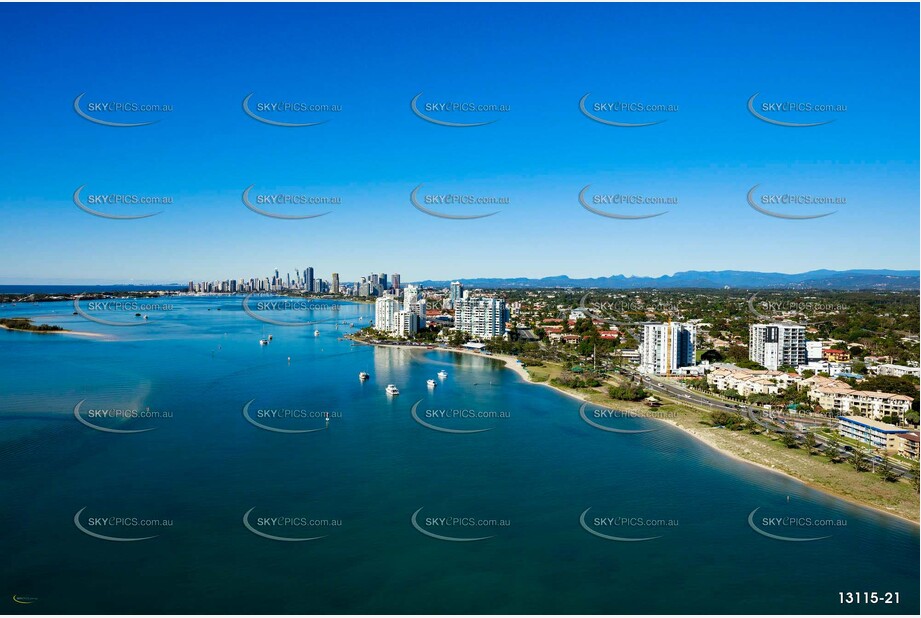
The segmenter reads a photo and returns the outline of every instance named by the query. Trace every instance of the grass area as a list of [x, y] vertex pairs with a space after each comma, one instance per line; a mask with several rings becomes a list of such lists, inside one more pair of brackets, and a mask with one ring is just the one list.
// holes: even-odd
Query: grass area
[[526, 365], [525, 369], [528, 373], [532, 381], [537, 382], [546, 382], [553, 378], [558, 377], [563, 370], [563, 365], [549, 363], [545, 361], [542, 366], [534, 366]]

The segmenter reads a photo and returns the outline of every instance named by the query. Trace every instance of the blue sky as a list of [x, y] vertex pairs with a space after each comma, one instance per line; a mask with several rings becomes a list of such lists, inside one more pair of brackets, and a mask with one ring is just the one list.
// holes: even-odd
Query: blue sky
[[[0, 5], [0, 22], [4, 23], [0, 208], [0, 283], [174, 281], [257, 276], [312, 265], [324, 279], [335, 270], [345, 281], [370, 272], [401, 272], [403, 279], [538, 276], [662, 275], [684, 270], [749, 270], [797, 272], [819, 268], [919, 268], [918, 6], [909, 4], [779, 5], [171, 5]], [[88, 192], [172, 196], [175, 201], [156, 217], [122, 222], [90, 216], [75, 207], [71, 194], [84, 183]], [[263, 217], [244, 208], [240, 194], [250, 184], [259, 192], [339, 196], [343, 203], [321, 218], [293, 222]], [[424, 192], [506, 196], [511, 202], [490, 218], [462, 221], [433, 218], [411, 207], [409, 192], [423, 182]], [[843, 196], [848, 202], [823, 219], [793, 221], [765, 216], [746, 205], [746, 192], [757, 183], [764, 192]], [[580, 207], [577, 193], [589, 183], [593, 192], [679, 197], [662, 218], [629, 221], [599, 217]], [[508, 104], [511, 112], [473, 115], [470, 121], [498, 119], [486, 127], [448, 129], [413, 116], [408, 102], [421, 91], [424, 100]], [[297, 101], [342, 105], [342, 112], [275, 116], [290, 121], [327, 119], [324, 125], [305, 128], [270, 127], [245, 116], [240, 101], [253, 91], [255, 101]], [[121, 122], [160, 119], [157, 124], [134, 128], [103, 127], [78, 117], [71, 105], [85, 91], [85, 100], [172, 104], [171, 113], [96, 115]], [[578, 101], [590, 91], [590, 102], [623, 101], [678, 105], [678, 113], [608, 114], [617, 121], [668, 120], [651, 128], [616, 128], [593, 122], [579, 112]], [[847, 112], [773, 115], [797, 123], [833, 119], [834, 123], [812, 128], [783, 128], [756, 120], [745, 104], [758, 91], [759, 100], [846, 104]], [[467, 122], [467, 116], [431, 114], [437, 118]]]

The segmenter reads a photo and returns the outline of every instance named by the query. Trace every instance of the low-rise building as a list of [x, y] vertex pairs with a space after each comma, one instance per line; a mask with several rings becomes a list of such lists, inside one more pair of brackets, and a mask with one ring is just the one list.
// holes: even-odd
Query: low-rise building
[[876, 375], [887, 376], [902, 377], [908, 375], [908, 376], [921, 377], [921, 368], [902, 365], [888, 364], [881, 364], [879, 365], [875, 365], [868, 368], [870, 372]]
[[803, 381], [803, 385], [807, 388], [809, 397], [813, 400], [822, 408], [838, 415], [859, 414], [878, 420], [887, 416], [902, 423], [912, 404], [912, 398], [904, 395], [874, 391], [864, 391], [852, 389], [847, 383], [818, 376]]
[[910, 459], [919, 460], [919, 432], [909, 432], [904, 434], [899, 434], [898, 438], [899, 442], [898, 451], [899, 455]]
[[886, 423], [862, 417], [842, 416], [838, 418], [838, 431], [843, 436], [871, 446], [893, 453], [898, 452], [900, 444], [899, 437], [904, 434], [908, 433], [908, 430]]
[[824, 349], [823, 348], [822, 355], [823, 360], [830, 362], [842, 362], [850, 360], [850, 353], [846, 349], [832, 348]]
[[766, 394], [771, 395], [778, 394], [792, 384], [800, 383], [800, 377], [795, 374], [789, 374], [779, 371], [746, 369], [735, 367], [719, 367], [707, 374], [707, 382], [719, 390], [735, 390], [743, 396], [754, 394]]

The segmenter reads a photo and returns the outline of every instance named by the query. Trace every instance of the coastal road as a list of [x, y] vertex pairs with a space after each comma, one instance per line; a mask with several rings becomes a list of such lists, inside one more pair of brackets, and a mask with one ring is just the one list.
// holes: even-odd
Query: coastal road
[[[743, 412], [748, 418], [767, 430], [782, 433], [790, 432], [800, 437], [803, 433], [764, 420], [753, 406], [743, 405], [739, 407], [730, 403], [712, 399], [688, 389], [650, 376], [635, 374], [628, 374], [637, 377], [646, 389], [677, 400], [715, 410], [731, 411], [737, 413]], [[910, 476], [910, 470], [906, 465], [889, 458], [890, 464], [896, 474], [903, 476]], [[816, 439], [817, 447], [825, 447], [829, 441], [822, 434], [812, 432]], [[850, 447], [839, 443], [838, 453], [845, 457], [851, 453]], [[879, 455], [868, 454], [868, 460], [876, 464], [880, 463]]]

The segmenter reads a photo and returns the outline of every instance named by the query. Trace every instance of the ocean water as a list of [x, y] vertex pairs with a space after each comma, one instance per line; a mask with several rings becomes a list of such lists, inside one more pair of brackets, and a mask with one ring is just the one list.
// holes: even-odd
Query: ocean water
[[[171, 297], [169, 310], [145, 308], [138, 319], [131, 308], [80, 308], [91, 317], [140, 326], [107, 326], [74, 314], [73, 303], [0, 304], [0, 317], [23, 315], [102, 338], [0, 331], [0, 556], [0, 579], [15, 613], [557, 613], [918, 613], [919, 527], [813, 490], [792, 480], [728, 458], [674, 428], [651, 420], [588, 416], [608, 428], [654, 431], [629, 434], [599, 430], [583, 421], [578, 402], [539, 385], [528, 384], [493, 359], [438, 351], [357, 346], [340, 337], [372, 319], [372, 305], [323, 303], [278, 310], [249, 308], [261, 318], [300, 325], [269, 324], [248, 314], [239, 297]], [[878, 593], [877, 604], [840, 604], [840, 592]], [[140, 418], [99, 416], [104, 410], [138, 410]], [[387, 396], [384, 387], [397, 384], [401, 395]], [[898, 593], [900, 602], [885, 604], [886, 593]]]

